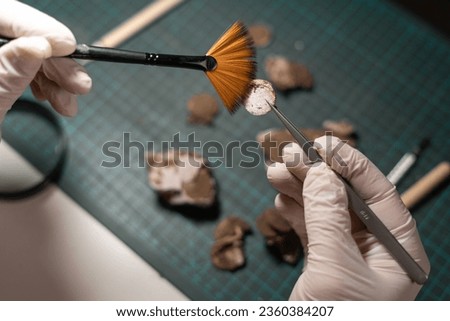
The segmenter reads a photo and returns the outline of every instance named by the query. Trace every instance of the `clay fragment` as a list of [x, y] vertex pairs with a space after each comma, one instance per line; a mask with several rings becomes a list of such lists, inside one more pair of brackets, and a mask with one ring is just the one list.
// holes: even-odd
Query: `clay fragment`
[[273, 34], [271, 29], [272, 28], [265, 24], [253, 24], [248, 27], [248, 32], [254, 43], [255, 47], [259, 48], [263, 48], [268, 46], [271, 43], [273, 35]]
[[338, 120], [340, 121], [332, 120], [326, 120], [322, 123], [322, 128], [323, 126], [324, 130], [333, 132], [333, 135], [340, 137], [349, 137], [355, 134], [355, 130], [353, 124], [350, 122], [346, 120]]
[[220, 222], [217, 226], [215, 230], [214, 235], [215, 239], [220, 239], [225, 236], [230, 235], [237, 235], [241, 237], [243, 235], [251, 230], [250, 225], [243, 220], [235, 216], [229, 216]]
[[265, 238], [267, 247], [270, 249], [273, 254], [283, 261], [293, 265], [297, 263], [302, 249], [299, 237], [297, 235], [288, 222], [279, 214], [275, 208], [269, 208], [258, 217], [256, 223], [259, 230]]
[[[256, 140], [258, 141], [263, 151], [265, 157], [268, 162], [283, 162], [282, 157], [282, 149], [288, 144], [294, 142], [294, 139], [287, 129], [268, 129], [257, 134]], [[356, 148], [356, 135], [352, 124], [346, 121], [329, 121], [324, 122], [324, 128], [300, 128], [301, 131], [309, 141], [313, 142], [316, 139], [326, 134], [336, 136], [351, 146]]]
[[171, 206], [188, 205], [203, 207], [208, 207], [214, 205], [216, 194], [216, 182], [210, 170], [206, 165], [206, 160], [200, 155], [195, 153], [180, 151], [170, 150], [165, 152], [155, 153], [149, 153], [147, 158], [148, 162], [148, 180], [149, 184], [161, 198], [164, 201]]
[[220, 222], [217, 226], [214, 233], [215, 241], [211, 249], [211, 260], [213, 265], [218, 268], [224, 270], [233, 271], [245, 265], [244, 244], [244, 239], [245, 235], [251, 232], [250, 225], [241, 219], [235, 216], [229, 216]]
[[275, 88], [281, 91], [288, 91], [296, 89], [306, 89], [308, 90], [312, 88], [314, 83], [313, 77], [308, 68], [304, 65], [288, 59], [282, 56], [272, 56], [265, 59], [265, 70], [269, 80], [270, 80]]
[[189, 112], [188, 118], [188, 122], [194, 124], [210, 125], [219, 111], [219, 106], [217, 100], [211, 95], [207, 93], [203, 93], [192, 96], [187, 103], [187, 107]]

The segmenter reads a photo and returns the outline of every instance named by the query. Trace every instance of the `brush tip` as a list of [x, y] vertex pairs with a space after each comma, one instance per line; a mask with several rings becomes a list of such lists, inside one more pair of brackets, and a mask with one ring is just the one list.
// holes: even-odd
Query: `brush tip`
[[229, 27], [210, 49], [206, 55], [214, 58], [216, 62], [216, 68], [213, 70], [207, 70], [206, 74], [215, 88], [222, 100], [225, 106], [230, 113], [234, 113], [245, 100], [248, 96], [251, 88], [251, 81], [255, 79], [256, 73], [255, 49], [252, 38], [249, 34], [247, 29], [242, 22], [238, 21]]

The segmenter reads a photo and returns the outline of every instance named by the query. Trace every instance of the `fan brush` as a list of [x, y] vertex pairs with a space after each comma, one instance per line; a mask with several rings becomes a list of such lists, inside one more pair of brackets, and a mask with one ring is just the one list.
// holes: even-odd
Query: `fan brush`
[[[250, 88], [250, 82], [254, 79], [256, 71], [255, 52], [252, 41], [244, 24], [238, 21], [229, 27], [219, 39], [218, 39], [204, 56], [195, 56], [160, 54], [94, 46], [83, 44], [78, 44], [75, 51], [67, 57], [79, 59], [149, 65], [184, 68], [204, 71], [214, 87], [229, 112], [232, 113], [241, 105], [248, 95]], [[0, 47], [6, 44], [12, 39], [0, 38]]]

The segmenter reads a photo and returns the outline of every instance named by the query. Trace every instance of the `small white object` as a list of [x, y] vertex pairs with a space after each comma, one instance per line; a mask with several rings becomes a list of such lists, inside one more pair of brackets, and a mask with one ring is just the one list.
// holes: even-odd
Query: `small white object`
[[244, 104], [247, 111], [253, 115], [259, 116], [267, 114], [271, 109], [269, 103], [274, 105], [276, 99], [275, 92], [270, 82], [265, 80], [260, 79], [256, 79], [251, 82], [251, 90], [249, 95]]
[[393, 185], [396, 185], [408, 170], [410, 169], [417, 159], [417, 156], [413, 153], [406, 153], [389, 173], [386, 177]]

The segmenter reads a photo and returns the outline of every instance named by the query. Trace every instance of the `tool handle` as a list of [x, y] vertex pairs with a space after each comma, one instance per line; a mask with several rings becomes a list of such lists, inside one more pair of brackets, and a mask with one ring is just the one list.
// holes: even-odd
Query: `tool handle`
[[370, 232], [375, 235], [381, 244], [387, 249], [409, 276], [414, 281], [418, 284], [423, 284], [427, 281], [428, 277], [422, 268], [415, 261], [397, 240], [382, 222], [362, 199], [353, 189], [348, 182], [338, 175], [344, 184], [348, 197], [350, 207], [365, 225]]
[[[66, 57], [94, 61], [106, 61], [111, 62], [149, 65], [181, 68], [205, 71], [213, 71], [217, 66], [217, 61], [211, 56], [197, 56], [175, 55], [151, 53], [112, 48], [94, 46], [83, 44], [78, 44], [75, 51]], [[10, 41], [10, 39], [0, 38], [0, 47], [4, 45]]]
[[75, 52], [68, 56], [72, 58], [123, 63], [140, 64], [158, 66], [173, 67], [206, 71], [212, 70], [216, 67], [217, 61], [211, 56], [194, 56], [178, 55], [162, 54], [133, 51], [111, 48], [92, 46], [82, 44], [77, 46]]
[[444, 161], [439, 164], [435, 167], [422, 178], [413, 185], [406, 191], [401, 195], [401, 197], [405, 205], [408, 209], [412, 208], [422, 200], [429, 194], [438, 186], [450, 177], [450, 162]]
[[144, 28], [146, 26], [154, 21], [175, 7], [183, 2], [183, 0], [156, 0], [122, 23], [95, 42], [95, 45], [106, 47], [115, 47], [119, 45], [124, 41], [128, 39]]
[[76, 49], [73, 53], [68, 56], [71, 58], [100, 61], [104, 61], [124, 63], [144, 64], [148, 64], [147, 58], [147, 54], [145, 52], [131, 51], [127, 50], [110, 48], [94, 46], [90, 46], [85, 44], [78, 44]]

